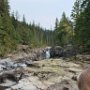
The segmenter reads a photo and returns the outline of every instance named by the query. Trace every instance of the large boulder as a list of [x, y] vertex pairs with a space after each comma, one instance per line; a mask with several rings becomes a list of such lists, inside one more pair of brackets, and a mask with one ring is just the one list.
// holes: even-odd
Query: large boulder
[[77, 52], [77, 50], [71, 45], [67, 45], [63, 47], [63, 57], [67, 57], [76, 56]]
[[62, 57], [63, 53], [63, 48], [60, 46], [54, 46], [56, 47], [52, 47], [50, 50], [50, 57], [53, 58], [58, 57]]
[[68, 57], [75, 56], [77, 54], [77, 50], [71, 45], [67, 45], [63, 47], [59, 46], [52, 47], [50, 50], [50, 56], [51, 58], [62, 57]]

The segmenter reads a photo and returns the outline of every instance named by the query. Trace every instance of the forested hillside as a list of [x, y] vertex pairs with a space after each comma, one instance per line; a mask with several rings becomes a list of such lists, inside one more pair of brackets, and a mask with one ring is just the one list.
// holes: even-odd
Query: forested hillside
[[19, 44], [28, 45], [31, 47], [39, 47], [53, 44], [52, 37], [53, 33], [52, 31], [41, 28], [39, 25], [35, 25], [35, 23], [29, 24], [27, 24], [27, 23], [24, 16], [23, 15], [23, 20], [21, 21], [18, 20], [18, 16], [16, 14], [12, 13], [12, 15], [10, 15], [9, 10], [10, 7], [8, 2], [10, 1], [7, 0], [0, 0], [0, 56], [6, 55], [5, 54], [10, 52], [16, 49]]
[[47, 30], [34, 23], [32, 23], [28, 24], [25, 19], [25, 17], [24, 15], [22, 21], [20, 21], [18, 20], [18, 16], [14, 13], [10, 14], [10, 11], [9, 0], [0, 0], [0, 56], [2, 56], [13, 51], [14, 50], [16, 50], [17, 46], [21, 44], [25, 45], [29, 45], [30, 47], [34, 47], [51, 46], [58, 45], [62, 46], [66, 45], [71, 44], [75, 46], [81, 50], [79, 51], [90, 51], [90, 9], [90, 0], [76, 0], [76, 1], [73, 7], [72, 14], [71, 13], [72, 20], [71, 20], [67, 17], [65, 13], [62, 14], [62, 18], [60, 20], [56, 19], [55, 25], [55, 29], [53, 31], [49, 30]]
[[72, 41], [73, 37], [73, 26], [72, 22], [68, 19], [68, 16], [67, 18], [65, 12], [64, 14], [63, 12], [62, 17], [60, 21], [57, 19], [56, 18], [55, 28], [55, 32], [54, 30], [55, 34], [55, 44], [58, 45], [63, 46], [68, 44], [72, 44], [73, 39]]
[[84, 52], [90, 52], [90, 0], [76, 0], [73, 7], [71, 15], [72, 20], [69, 20], [66, 16], [64, 12], [60, 21], [57, 19], [56, 18], [55, 28], [55, 32], [54, 30], [55, 34], [55, 42], [56, 40], [55, 44], [57, 45], [61, 45], [61, 46], [65, 45], [70, 44], [74, 45], [81, 53]]

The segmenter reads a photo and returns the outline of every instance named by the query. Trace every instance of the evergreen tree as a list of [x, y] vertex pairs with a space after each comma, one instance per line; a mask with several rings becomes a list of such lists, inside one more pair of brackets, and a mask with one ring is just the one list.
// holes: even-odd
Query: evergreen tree
[[74, 30], [75, 32], [75, 37], [76, 45], [80, 48], [81, 52], [82, 50], [85, 51], [90, 51], [90, 47], [89, 49], [90, 45], [90, 39], [89, 41], [90, 35], [90, 24], [89, 26], [90, 20], [90, 16], [89, 18], [90, 14], [90, 9], [89, 11], [90, 7], [90, 1], [88, 0], [82, 0], [82, 3], [80, 5], [81, 9], [80, 7], [80, 11], [79, 15], [77, 14], [78, 17], [75, 18], [74, 23], [76, 23], [75, 26]]
[[[40, 25], [36, 25], [35, 23], [28, 25], [26, 21], [24, 14], [23, 16], [23, 20], [21, 21], [19, 21], [19, 17], [18, 12], [16, 12], [16, 16], [13, 12], [11, 16], [9, 12], [9, 7], [8, 0], [0, 0], [0, 56], [2, 56], [16, 49], [18, 45], [22, 44], [26, 45], [30, 45], [32, 47], [39, 47], [47, 45], [52, 45], [53, 41], [53, 32], [52, 32], [48, 30], [46, 30], [40, 27]], [[47, 43], [47, 39], [48, 37], [48, 41]]]
[[55, 30], [57, 30], [59, 26], [59, 22], [58, 18], [56, 18], [55, 25]]
[[64, 45], [70, 44], [72, 40], [72, 23], [66, 16], [64, 12], [62, 15], [62, 16], [61, 20], [60, 20], [58, 29], [54, 32], [56, 32], [56, 44], [63, 46]]
[[[1, 47], [1, 50], [0, 50], [1, 52], [0, 53], [2, 53], [2, 52], [10, 52], [11, 50], [12, 49], [15, 48], [15, 43], [14, 43], [15, 42], [15, 33], [14, 33], [14, 28], [12, 24], [11, 19], [9, 15], [9, 5], [8, 5], [8, 0], [2, 0], [0, 1], [1, 9], [0, 8], [1, 16], [0, 16], [0, 34], [1, 34], [1, 43], [0, 44], [1, 46], [0, 47]], [[6, 49], [6, 50], [5, 49]], [[3, 50], [3, 51], [2, 51]], [[5, 51], [4, 50], [5, 50]], [[0, 54], [1, 55], [1, 54]]]

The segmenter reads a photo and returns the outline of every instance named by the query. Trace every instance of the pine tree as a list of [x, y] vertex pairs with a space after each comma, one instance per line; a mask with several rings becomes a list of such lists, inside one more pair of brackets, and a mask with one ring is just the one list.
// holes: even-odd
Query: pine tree
[[56, 42], [57, 40], [56, 44], [58, 44], [62, 46], [65, 45], [70, 44], [72, 40], [72, 24], [70, 20], [66, 17], [65, 13], [63, 13], [62, 16], [61, 20], [60, 20], [58, 29], [56, 31]]
[[55, 25], [55, 30], [57, 30], [59, 26], [59, 22], [58, 18], [56, 18]]
[[[90, 24], [89, 26], [90, 20], [90, 16], [89, 18], [90, 14], [90, 9], [89, 11], [90, 7], [90, 1], [88, 0], [82, 0], [82, 3], [80, 5], [80, 9], [79, 13], [80, 11], [79, 16], [77, 13], [78, 18], [76, 17], [75, 21], [74, 19], [75, 26], [74, 31], [75, 29], [75, 38], [76, 44], [80, 49], [80, 51], [90, 51], [90, 47], [89, 49], [90, 45], [90, 39], [89, 41], [90, 35]], [[75, 5], [74, 7], [76, 7]]]
[[[22, 21], [19, 21], [19, 17], [18, 12], [16, 12], [16, 16], [13, 12], [12, 15], [10, 15], [9, 10], [9, 5], [8, 0], [0, 0], [0, 56], [2, 56], [6, 54], [11, 52], [11, 51], [15, 50], [17, 46], [21, 44], [28, 45], [35, 47], [37, 46], [38, 47], [47, 45], [51, 45], [53, 42], [53, 32], [52, 32], [48, 30], [47, 31], [46, 33], [45, 29], [41, 28], [40, 25], [36, 25], [35, 23], [28, 25], [26, 21], [24, 14], [23, 17]], [[48, 43], [47, 40], [47, 36], [48, 38]]]
[[[13, 27], [9, 13], [9, 9], [8, 0], [1, 0], [0, 3], [1, 7], [0, 12], [1, 12], [0, 21], [0, 28], [1, 40], [0, 45], [1, 49], [0, 47], [1, 51], [0, 49], [1, 52], [0, 53], [5, 52], [10, 52], [12, 48], [13, 50], [15, 47], [15, 38], [14, 27]], [[2, 52], [2, 50], [3, 50], [3, 51]]]

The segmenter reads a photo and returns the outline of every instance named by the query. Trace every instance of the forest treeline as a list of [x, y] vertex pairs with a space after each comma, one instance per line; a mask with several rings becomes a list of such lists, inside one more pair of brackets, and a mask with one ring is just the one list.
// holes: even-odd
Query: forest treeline
[[14, 50], [16, 50], [18, 45], [29, 45], [30, 47], [34, 47], [51, 46], [58, 45], [62, 46], [70, 44], [74, 45], [76, 47], [82, 51], [90, 51], [90, 9], [90, 0], [76, 0], [73, 7], [71, 15], [72, 19], [71, 21], [68, 17], [67, 17], [65, 13], [62, 14], [62, 18], [60, 20], [56, 18], [55, 27], [53, 31], [52, 30], [48, 30], [41, 27], [39, 26], [41, 25], [37, 25], [33, 22], [28, 24], [25, 19], [25, 17], [24, 15], [22, 21], [19, 21], [18, 16], [19, 15], [14, 13], [10, 14], [10, 8], [8, 0], [0, 0], [0, 56], [4, 56], [4, 55], [13, 51]]
[[10, 8], [8, 0], [0, 0], [0, 56], [2, 56], [12, 51], [17, 49], [17, 46], [22, 44], [23, 45], [29, 45], [31, 47], [39, 47], [53, 44], [52, 38], [53, 34], [53, 31], [48, 30], [44, 29], [38, 25], [34, 25], [36, 24], [34, 22], [29, 24], [26, 22], [25, 17], [26, 16], [23, 16], [22, 21], [18, 20], [18, 16], [19, 17], [17, 12], [15, 13], [10, 14], [9, 8], [10, 10]]
[[56, 40], [55, 44], [63, 46], [63, 45], [67, 45], [70, 44], [74, 46], [76, 48], [82, 53], [83, 52], [90, 52], [90, 0], [76, 0], [72, 9], [71, 18], [73, 19], [69, 20], [66, 16], [64, 12], [60, 21], [57, 19], [56, 18], [55, 29], [54, 33], [55, 37], [55, 42]]

